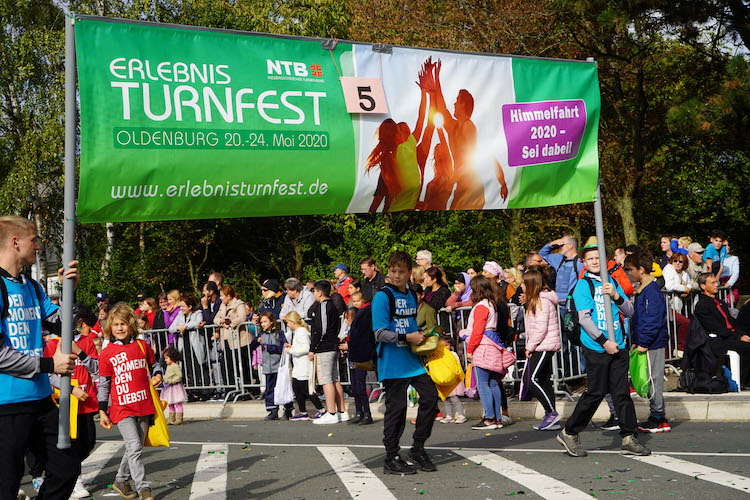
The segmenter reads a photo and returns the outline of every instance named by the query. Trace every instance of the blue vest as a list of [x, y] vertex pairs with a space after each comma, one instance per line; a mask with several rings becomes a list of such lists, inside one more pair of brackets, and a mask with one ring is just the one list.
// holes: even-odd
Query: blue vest
[[[59, 308], [50, 301], [46, 294], [42, 293], [42, 304], [38, 303], [37, 294], [32, 283], [21, 274], [21, 282], [16, 280], [3, 277], [8, 293], [8, 304], [2, 304], [2, 311], [7, 309], [8, 313], [2, 319], [2, 339], [3, 345], [9, 346], [13, 349], [29, 356], [42, 357], [44, 346], [42, 335], [42, 319], [49, 317]], [[48, 374], [44, 373], [37, 373], [31, 379], [20, 378], [0, 372], [0, 405], [40, 400], [49, 396], [52, 392]], [[4, 302], [4, 297], [0, 297], [0, 302]]]

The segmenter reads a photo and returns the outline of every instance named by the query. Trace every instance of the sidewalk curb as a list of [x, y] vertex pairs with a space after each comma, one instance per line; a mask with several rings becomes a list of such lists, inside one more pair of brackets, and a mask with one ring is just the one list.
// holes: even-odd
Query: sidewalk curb
[[[666, 393], [665, 400], [667, 418], [684, 421], [714, 422], [725, 421], [750, 421], [750, 393], [733, 393], [717, 395], [697, 395]], [[185, 418], [194, 420], [217, 419], [250, 420], [261, 420], [267, 415], [264, 400], [229, 402], [226, 406], [219, 402], [207, 402], [183, 403], [185, 408]], [[537, 401], [521, 402], [510, 399], [509, 406], [510, 414], [514, 419], [539, 420], [544, 417], [544, 409]], [[480, 402], [462, 398], [466, 416], [470, 419], [479, 419], [482, 415], [482, 407]], [[639, 420], [645, 420], [649, 414], [649, 402], [635, 395], [634, 402]], [[556, 403], [556, 410], [565, 418], [569, 417], [575, 407], [576, 402], [558, 399]], [[373, 419], [382, 420], [385, 408], [384, 402], [375, 402], [370, 405]], [[610, 416], [606, 402], [602, 401], [593, 420], [605, 420]], [[348, 397], [345, 401], [349, 413], [353, 415], [354, 411], [353, 400]], [[407, 419], [415, 418], [417, 414], [417, 407], [407, 409]]]

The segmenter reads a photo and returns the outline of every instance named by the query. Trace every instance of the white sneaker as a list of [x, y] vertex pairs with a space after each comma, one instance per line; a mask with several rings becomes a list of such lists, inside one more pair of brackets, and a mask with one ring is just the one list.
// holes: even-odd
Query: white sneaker
[[503, 426], [506, 426], [512, 424], [512, 419], [510, 416], [506, 415], [502, 415], [501, 418], [501, 422]]
[[350, 417], [347, 411], [342, 411], [344, 412], [337, 412], [339, 422], [345, 422], [349, 420], [351, 418]]
[[317, 419], [313, 420], [313, 424], [319, 424], [323, 425], [328, 424], [334, 424], [339, 423], [339, 418], [337, 415], [326, 412], [324, 415]]
[[86, 488], [82, 482], [81, 478], [79, 477], [76, 482], [74, 490], [71, 495], [71, 498], [87, 498], [91, 496], [89, 491]]
[[31, 500], [29, 496], [27, 496], [24, 490], [20, 489], [19, 490], [17, 496], [17, 500]]

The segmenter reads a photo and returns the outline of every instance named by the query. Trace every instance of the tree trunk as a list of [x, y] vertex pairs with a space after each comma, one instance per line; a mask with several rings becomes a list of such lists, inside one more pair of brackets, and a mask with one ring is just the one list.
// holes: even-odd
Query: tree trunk
[[139, 226], [139, 250], [141, 254], [142, 258], [145, 251], [146, 246], [145, 241], [145, 223], [140, 221]]
[[114, 223], [108, 222], [106, 225], [106, 230], [107, 244], [104, 259], [102, 265], [102, 283], [106, 279], [109, 273], [112, 254], [114, 250], [115, 240], [115, 236]]
[[292, 242], [293, 247], [294, 251], [294, 277], [302, 278], [303, 264], [303, 247], [301, 241], [296, 237]]
[[511, 221], [509, 233], [509, 244], [510, 262], [514, 265], [523, 261], [520, 248], [521, 222], [524, 211], [524, 209], [515, 209], [511, 211]]
[[623, 226], [623, 232], [625, 241], [625, 245], [638, 244], [637, 231], [634, 214], [634, 196], [626, 191], [623, 196], [615, 201], [614, 205], [621, 218]]
[[33, 202], [34, 210], [34, 216], [37, 233], [40, 239], [40, 249], [37, 254], [38, 256], [39, 272], [38, 281], [44, 290], [48, 292], [47, 287], [47, 261], [46, 248], [47, 248], [43, 234], [43, 218], [40, 212], [38, 198], [35, 197]]

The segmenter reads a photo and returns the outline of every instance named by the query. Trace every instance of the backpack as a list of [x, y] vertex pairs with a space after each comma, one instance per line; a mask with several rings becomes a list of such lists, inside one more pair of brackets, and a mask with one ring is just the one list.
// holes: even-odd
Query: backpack
[[[578, 313], [573, 296], [574, 287], [566, 298], [563, 317], [562, 329], [563, 337], [567, 337], [571, 344], [577, 346], [582, 346], [582, 343], [580, 339], [580, 325], [578, 317]], [[595, 293], [595, 288], [592, 280], [585, 276], [583, 278], [589, 285], [592, 296], [593, 297]]]
[[[371, 304], [369, 304], [358, 311], [351, 325], [349, 333], [348, 350], [348, 357], [356, 369], [370, 371], [374, 371], [376, 366], [376, 361], [378, 356], [377, 345], [372, 325], [372, 317]], [[409, 315], [397, 315], [396, 310], [395, 297], [391, 288], [387, 285], [377, 293], [385, 293], [388, 297], [390, 309], [390, 318], [414, 318], [417, 316]], [[414, 297], [415, 303], [419, 303], [414, 289], [408, 288], [409, 292]]]

